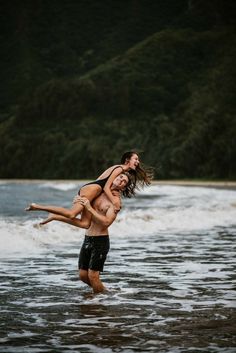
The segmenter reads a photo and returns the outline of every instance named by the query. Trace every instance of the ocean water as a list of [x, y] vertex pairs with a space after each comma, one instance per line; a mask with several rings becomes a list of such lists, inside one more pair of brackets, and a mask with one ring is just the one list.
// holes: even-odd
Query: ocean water
[[139, 193], [135, 199], [123, 200], [123, 207], [116, 221], [110, 228], [111, 249], [101, 278], [110, 291], [108, 294], [91, 295], [90, 289], [77, 278], [78, 255], [85, 231], [56, 221], [39, 229], [35, 225], [47, 214], [42, 212], [25, 212], [24, 208], [31, 202], [59, 205], [70, 208], [72, 198], [81, 184], [72, 182], [44, 182], [10, 183], [1, 181], [0, 186], [0, 264], [1, 268], [0, 295], [1, 310], [0, 329], [0, 352], [33, 352], [83, 352], [114, 353], [153, 352], [186, 353], [209, 352], [236, 353], [236, 302], [235, 298], [236, 242], [236, 191], [212, 188], [154, 185]]

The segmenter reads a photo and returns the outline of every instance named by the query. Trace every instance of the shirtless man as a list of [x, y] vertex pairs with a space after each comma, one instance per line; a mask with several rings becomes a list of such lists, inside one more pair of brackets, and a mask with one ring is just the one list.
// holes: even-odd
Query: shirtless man
[[[89, 215], [89, 217], [86, 216], [84, 221], [79, 219], [71, 219], [57, 215], [51, 215], [51, 220], [58, 220], [82, 228], [86, 228], [85, 238], [81, 248], [79, 259], [79, 276], [82, 281], [92, 287], [94, 293], [100, 293], [105, 291], [106, 289], [100, 278], [100, 274], [103, 270], [103, 268], [109, 248], [109, 235], [108, 228], [113, 223], [117, 216], [117, 212], [115, 210], [113, 205], [104, 192], [93, 201], [92, 207], [88, 199], [77, 196], [75, 197], [74, 202], [78, 202], [84, 206], [86, 211]], [[121, 193], [129, 184], [129, 178], [126, 174], [122, 173], [114, 179], [111, 189], [113, 196], [119, 199]]]

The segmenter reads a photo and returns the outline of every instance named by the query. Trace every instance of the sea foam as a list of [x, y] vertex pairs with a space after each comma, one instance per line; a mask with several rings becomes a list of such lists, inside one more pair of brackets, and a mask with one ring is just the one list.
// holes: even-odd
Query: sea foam
[[[118, 215], [116, 220], [109, 229], [111, 237], [116, 239], [128, 237], [135, 239], [138, 237], [143, 239], [150, 235], [171, 234], [205, 234], [218, 227], [220, 228], [225, 227], [235, 229], [236, 225], [236, 191], [201, 188], [166, 186], [153, 186], [139, 193], [137, 198], [129, 200], [123, 200], [123, 207]], [[83, 238], [85, 231], [81, 229], [59, 222], [53, 222], [47, 225], [38, 228], [34, 226], [40, 222], [42, 214], [32, 213], [27, 213], [28, 218], [20, 217], [0, 217], [0, 255], [5, 256], [17, 253], [22, 254], [29, 254], [44, 251], [51, 247], [62, 246], [67, 243], [74, 243], [79, 246]], [[76, 186], [71, 183], [65, 183], [66, 188]], [[62, 188], [61, 184], [56, 184], [57, 188]], [[235, 230], [231, 232], [235, 235]]]

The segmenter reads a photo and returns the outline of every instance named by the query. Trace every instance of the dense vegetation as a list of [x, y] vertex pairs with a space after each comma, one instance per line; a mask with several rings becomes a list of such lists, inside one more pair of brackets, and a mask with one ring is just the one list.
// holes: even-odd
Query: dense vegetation
[[236, 69], [235, 1], [207, 0], [177, 0], [95, 1], [30, 0], [26, 1], [12, 1], [3, 5], [2, 11], [5, 15], [5, 22], [2, 22], [1, 41], [5, 54], [2, 58], [0, 121], [0, 178], [93, 178], [107, 166], [118, 161], [124, 151], [133, 148], [142, 149], [144, 162], [155, 167], [159, 178], [198, 178], [231, 179], [236, 178], [236, 119], [235, 115]]

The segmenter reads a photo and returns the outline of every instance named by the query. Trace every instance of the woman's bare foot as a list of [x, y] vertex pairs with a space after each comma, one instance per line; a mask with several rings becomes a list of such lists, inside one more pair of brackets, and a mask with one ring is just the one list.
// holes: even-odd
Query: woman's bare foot
[[26, 206], [25, 211], [34, 211], [38, 209], [37, 206], [37, 204], [36, 203], [31, 203], [27, 208]]
[[40, 224], [37, 223], [33, 225], [34, 228], [39, 229], [41, 228]]
[[41, 226], [46, 224], [56, 219], [55, 214], [51, 213], [49, 213], [47, 218], [38, 224]]

